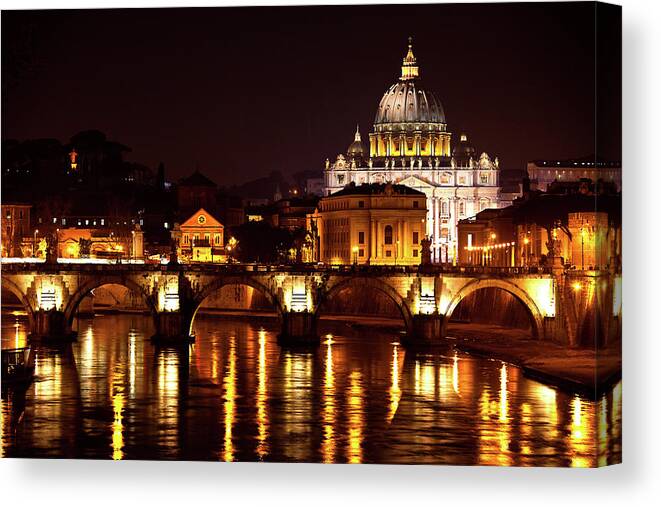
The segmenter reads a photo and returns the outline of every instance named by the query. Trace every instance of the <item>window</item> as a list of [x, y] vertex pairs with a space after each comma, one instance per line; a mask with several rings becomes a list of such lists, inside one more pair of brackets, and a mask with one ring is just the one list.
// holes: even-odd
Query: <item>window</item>
[[386, 250], [385, 255], [386, 253], [386, 257], [391, 257], [392, 252], [390, 251], [392, 250]]
[[364, 244], [365, 242], [365, 235], [364, 231], [361, 231], [357, 234], [359, 234], [358, 241], [359, 244]]
[[468, 233], [467, 236], [467, 245], [468, 247], [472, 247], [473, 245], [473, 233]]
[[53, 224], [56, 224], [57, 222], [57, 217], [53, 217]]
[[66, 218], [62, 218], [62, 225], [66, 225]]
[[460, 201], [459, 204], [459, 214], [460, 216], [464, 216], [465, 214], [465, 203], [464, 201]]
[[416, 245], [418, 244], [419, 240], [419, 234], [416, 230], [414, 233], [413, 231], [413, 244]]
[[358, 253], [359, 257], [364, 257], [365, 253], [364, 249], [360, 248]]
[[216, 245], [221, 245], [220, 234], [216, 233], [214, 236], [214, 244]]
[[360, 208], [364, 208], [364, 201], [359, 201], [358, 203], [358, 207]]
[[168, 222], [164, 222], [164, 228], [167, 229], [169, 228], [169, 226]]
[[189, 236], [188, 234], [184, 234], [183, 237], [183, 242], [186, 246], [189, 242]]
[[393, 230], [391, 225], [387, 225], [384, 230], [384, 243], [390, 246], [393, 242]]
[[205, 241], [207, 244], [210, 243], [210, 234], [205, 234], [204, 237]]
[[22, 219], [23, 217], [23, 210], [19, 210], [19, 218]]
[[448, 201], [442, 201], [441, 206], [441, 215], [446, 217], [449, 216], [449, 210]]
[[415, 200], [417, 201], [413, 201], [413, 208], [419, 208], [419, 201]]
[[101, 226], [105, 225], [105, 219], [102, 218], [100, 221]]
[[413, 251], [413, 257], [418, 257], [418, 251], [419, 250], [415, 249]]

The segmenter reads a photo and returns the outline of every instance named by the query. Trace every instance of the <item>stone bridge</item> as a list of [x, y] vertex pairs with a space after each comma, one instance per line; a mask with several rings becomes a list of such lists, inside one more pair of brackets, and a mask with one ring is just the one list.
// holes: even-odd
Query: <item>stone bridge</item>
[[142, 296], [153, 317], [156, 333], [154, 338], [169, 341], [186, 341], [192, 337], [193, 321], [200, 305], [205, 298], [226, 285], [247, 285], [263, 293], [277, 312], [281, 327], [281, 343], [313, 344], [318, 342], [317, 325], [320, 307], [346, 289], [360, 285], [386, 294], [399, 307], [406, 329], [406, 341], [410, 344], [430, 344], [445, 338], [447, 323], [453, 311], [462, 300], [477, 290], [491, 287], [505, 291], [517, 298], [527, 310], [534, 337], [575, 347], [605, 344], [621, 333], [621, 278], [613, 273], [589, 271], [567, 271], [562, 269], [423, 266], [392, 267], [372, 266], [337, 266], [333, 267], [252, 265], [175, 265], [58, 263], [18, 263], [2, 265], [2, 288], [13, 293], [22, 303], [28, 314], [31, 337], [71, 337], [72, 323], [81, 302], [93, 289], [108, 284], [119, 284]]

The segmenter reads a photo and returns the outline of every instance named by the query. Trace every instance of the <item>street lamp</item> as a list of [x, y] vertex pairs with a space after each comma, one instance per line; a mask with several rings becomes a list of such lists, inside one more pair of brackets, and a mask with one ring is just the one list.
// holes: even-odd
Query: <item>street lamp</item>
[[355, 246], [352, 248], [353, 256], [353, 261], [354, 265], [357, 265], [358, 261], [358, 248], [359, 247]]
[[37, 253], [36, 255], [37, 249], [37, 247], [36, 238], [39, 231], [37, 230], [39, 229], [35, 229], [33, 237], [33, 257], [35, 257], [36, 259]]
[[584, 223], [581, 227], [581, 269], [584, 270], [584, 241], [586, 230], [586, 223]]
[[396, 240], [395, 260], [395, 267], [397, 264], [398, 254], [400, 241], [398, 240]]
[[530, 242], [529, 238], [526, 236], [524, 239], [524, 246], [525, 244], [524, 250], [524, 254], [525, 264], [529, 264], [529, 258], [528, 260], [529, 254], [529, 246], [528, 246]]

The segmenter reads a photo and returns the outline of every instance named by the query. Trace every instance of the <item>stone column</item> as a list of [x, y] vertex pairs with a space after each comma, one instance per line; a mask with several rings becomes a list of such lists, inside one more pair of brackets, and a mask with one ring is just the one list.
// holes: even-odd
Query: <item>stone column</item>
[[319, 343], [319, 338], [316, 327], [316, 317], [314, 313], [308, 311], [298, 312], [289, 311], [283, 313], [281, 333], [278, 336], [278, 344], [286, 346], [304, 346], [302, 347], [317, 346]]
[[412, 329], [408, 330], [403, 342], [405, 346], [413, 348], [430, 346], [439, 344], [443, 342], [443, 316], [436, 313], [431, 314], [421, 314], [413, 315]]
[[53, 340], [71, 340], [75, 338], [77, 333], [73, 332], [63, 312], [60, 311], [54, 310], [39, 310], [33, 313], [32, 326], [29, 337], [32, 341], [34, 339]]

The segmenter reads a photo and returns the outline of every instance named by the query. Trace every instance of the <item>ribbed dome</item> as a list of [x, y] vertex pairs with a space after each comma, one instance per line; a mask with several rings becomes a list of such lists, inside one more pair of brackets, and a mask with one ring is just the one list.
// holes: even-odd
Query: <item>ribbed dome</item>
[[394, 123], [446, 123], [444, 111], [441, 104], [431, 91], [425, 90], [416, 79], [401, 80], [390, 87], [381, 100], [376, 115], [375, 124]]

